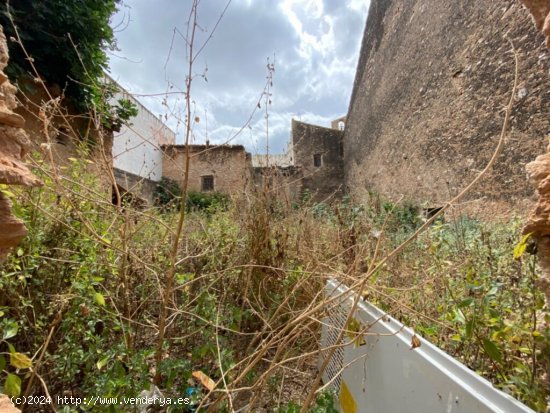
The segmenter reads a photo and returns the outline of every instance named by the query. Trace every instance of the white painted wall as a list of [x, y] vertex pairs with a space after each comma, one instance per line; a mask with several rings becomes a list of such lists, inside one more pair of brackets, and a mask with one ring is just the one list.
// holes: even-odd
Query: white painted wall
[[[133, 102], [138, 108], [138, 115], [129, 122], [133, 124], [129, 127], [123, 126], [120, 132], [114, 134], [113, 145], [113, 163], [114, 167], [153, 181], [160, 181], [162, 176], [162, 159], [161, 144], [175, 144], [176, 134], [171, 130], [157, 117], [131, 95], [118, 85], [122, 93], [115, 95], [115, 101], [123, 97]], [[107, 76], [107, 80], [116, 83], [113, 79]]]

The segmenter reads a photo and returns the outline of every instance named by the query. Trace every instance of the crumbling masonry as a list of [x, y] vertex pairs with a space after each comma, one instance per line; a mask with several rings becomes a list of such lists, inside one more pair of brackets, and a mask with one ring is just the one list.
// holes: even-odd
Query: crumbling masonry
[[[7, 65], [9, 57], [6, 39], [0, 26], [0, 184], [32, 186], [38, 186], [42, 184], [22, 161], [30, 146], [30, 142], [26, 133], [23, 129], [25, 122], [21, 116], [13, 112], [17, 105], [15, 97], [16, 89], [9, 81], [3, 71]], [[2, 260], [9, 249], [17, 245], [20, 240], [26, 235], [27, 231], [23, 223], [12, 214], [11, 203], [6, 194], [0, 192], [0, 260]]]

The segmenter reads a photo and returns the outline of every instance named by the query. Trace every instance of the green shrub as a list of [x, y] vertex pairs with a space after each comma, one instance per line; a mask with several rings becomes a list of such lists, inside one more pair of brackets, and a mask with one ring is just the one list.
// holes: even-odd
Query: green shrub
[[221, 192], [204, 192], [190, 191], [187, 196], [187, 206], [188, 210], [206, 211], [221, 210], [227, 210], [231, 203], [230, 197], [226, 194]]

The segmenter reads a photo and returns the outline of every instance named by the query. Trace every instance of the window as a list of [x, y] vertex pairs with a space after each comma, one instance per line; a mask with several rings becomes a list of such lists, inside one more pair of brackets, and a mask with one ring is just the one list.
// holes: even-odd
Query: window
[[321, 167], [322, 163], [322, 159], [321, 154], [315, 154], [313, 158], [313, 161], [314, 167]]
[[213, 175], [212, 175], [201, 176], [202, 180], [202, 191], [210, 191], [214, 190], [214, 179]]

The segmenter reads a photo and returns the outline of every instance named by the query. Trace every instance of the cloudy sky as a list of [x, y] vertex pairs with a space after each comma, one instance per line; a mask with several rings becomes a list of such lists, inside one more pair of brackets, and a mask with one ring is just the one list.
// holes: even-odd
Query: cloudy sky
[[[207, 138], [212, 143], [244, 144], [251, 153], [265, 153], [267, 140], [270, 153], [284, 153], [290, 134], [291, 118], [328, 127], [331, 120], [346, 114], [354, 78], [360, 44], [370, 0], [231, 0], [216, 29], [214, 29], [229, 0], [200, 0], [195, 49], [211, 38], [195, 60], [193, 70], [192, 96], [194, 116], [201, 120], [194, 124], [194, 143], [203, 143]], [[183, 137], [184, 99], [182, 93], [188, 68], [185, 36], [187, 32], [191, 0], [124, 0], [119, 12], [112, 18], [119, 50], [110, 55], [111, 75], [154, 113], [163, 117], [168, 125], [177, 132], [181, 144]], [[268, 58], [275, 68], [270, 96], [268, 135], [266, 140], [266, 116], [263, 91], [266, 84]], [[256, 105], [261, 98], [260, 108]]]

